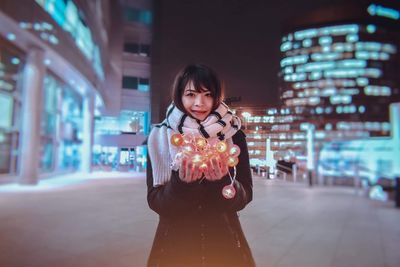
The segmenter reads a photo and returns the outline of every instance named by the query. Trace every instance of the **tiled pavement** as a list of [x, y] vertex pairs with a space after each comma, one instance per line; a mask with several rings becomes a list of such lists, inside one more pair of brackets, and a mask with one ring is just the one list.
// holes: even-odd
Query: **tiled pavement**
[[[94, 173], [90, 178], [82, 180], [79, 176], [43, 181], [41, 186], [32, 188], [9, 185], [0, 187], [0, 267], [144, 267], [150, 248], [159, 217], [147, 207], [144, 173]], [[331, 187], [316, 187], [310, 188], [303, 184], [296, 184], [261, 178], [254, 178], [254, 200], [240, 214], [242, 225], [252, 250], [257, 266], [303, 267], [358, 267], [381, 267], [400, 266], [400, 209], [395, 209], [393, 203], [370, 200], [355, 192], [353, 188]]]

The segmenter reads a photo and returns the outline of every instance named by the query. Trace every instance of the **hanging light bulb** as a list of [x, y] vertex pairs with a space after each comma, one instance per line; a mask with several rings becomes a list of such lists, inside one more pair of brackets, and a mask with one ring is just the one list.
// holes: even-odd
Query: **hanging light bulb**
[[181, 134], [177, 133], [171, 136], [171, 144], [175, 146], [179, 146], [178, 147], [182, 145], [184, 141], [183, 136]]
[[215, 144], [215, 146], [216, 150], [220, 153], [225, 153], [223, 152], [227, 151], [227, 146], [226, 142], [222, 141], [219, 141], [219, 142]]
[[235, 157], [237, 157], [240, 153], [241, 152], [240, 149], [237, 145], [232, 145], [234, 146], [230, 147], [229, 151], [229, 155]]
[[235, 157], [229, 156], [227, 159], [227, 164], [229, 167], [233, 167], [237, 165], [239, 161], [237, 157]]
[[202, 150], [202, 149], [206, 148], [207, 144], [207, 140], [205, 138], [201, 137], [197, 137], [196, 139], [195, 137], [195, 144], [197, 148], [198, 149]]
[[185, 153], [191, 153], [195, 151], [196, 151], [196, 149], [194, 145], [189, 143], [190, 144], [187, 144], [183, 145], [182, 150]]
[[201, 164], [203, 161], [203, 156], [199, 153], [195, 152], [197, 153], [193, 153], [192, 156], [192, 163], [196, 165], [201, 165]]
[[209, 140], [199, 136], [195, 136], [191, 133], [187, 134], [182, 134], [176, 133], [171, 136], [171, 144], [178, 147], [178, 152], [174, 159], [171, 167], [175, 170], [179, 168], [183, 158], [186, 158], [199, 168], [200, 172], [205, 172], [211, 164], [211, 162], [217, 161], [218, 163], [225, 162], [229, 167], [233, 167], [237, 165], [239, 161], [238, 157], [240, 153], [240, 148], [236, 145], [228, 146], [227, 141], [213, 140]]
[[191, 134], [187, 134], [183, 135], [184, 144], [185, 143], [187, 144], [192, 143], [193, 137]]
[[201, 172], [205, 172], [207, 170], [208, 166], [205, 162], [204, 162], [200, 164], [199, 169]]

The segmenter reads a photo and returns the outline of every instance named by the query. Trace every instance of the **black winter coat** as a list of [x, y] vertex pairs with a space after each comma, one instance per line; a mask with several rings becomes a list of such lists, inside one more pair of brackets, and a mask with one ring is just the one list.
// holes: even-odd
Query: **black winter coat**
[[237, 167], [237, 174], [235, 184], [236, 194], [233, 199], [225, 199], [221, 193], [222, 188], [231, 182], [228, 175], [217, 181], [212, 182], [204, 179], [199, 182], [187, 183], [180, 180], [178, 172], [172, 171], [170, 181], [161, 186], [153, 187], [153, 177], [150, 159], [148, 163], [147, 176], [148, 193], [147, 198], [150, 208], [159, 214], [160, 219], [148, 261], [148, 267], [159, 266], [190, 267], [201, 266], [214, 267], [255, 266], [248, 244], [242, 231], [237, 212], [245, 207], [252, 199], [252, 178], [249, 163], [249, 158], [245, 136], [242, 131], [238, 131], [233, 137], [233, 142], [240, 147], [241, 151]]

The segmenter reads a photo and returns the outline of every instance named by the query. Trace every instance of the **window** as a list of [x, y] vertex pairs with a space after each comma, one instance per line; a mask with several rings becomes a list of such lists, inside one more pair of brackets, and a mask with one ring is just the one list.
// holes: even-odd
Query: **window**
[[124, 46], [124, 52], [126, 52], [139, 55], [148, 57], [149, 55], [150, 57], [150, 45], [134, 43], [125, 43]]
[[60, 144], [59, 157], [59, 168], [66, 170], [76, 170], [80, 167], [81, 159], [82, 140], [83, 122], [83, 100], [81, 96], [69, 87], [64, 86], [62, 94], [61, 120], [62, 136], [62, 140]]
[[60, 115], [58, 108], [58, 97], [62, 89], [62, 85], [61, 82], [51, 75], [46, 75], [44, 81], [43, 96], [43, 102], [41, 124], [41, 149], [40, 170], [43, 172], [49, 172], [54, 170], [54, 166], [55, 156], [54, 152], [56, 148], [56, 139], [57, 121]]
[[140, 55], [150, 56], [150, 45], [146, 45], [142, 44], [140, 48], [141, 48], [140, 51]]
[[0, 128], [10, 128], [12, 127], [13, 109], [13, 99], [11, 95], [2, 93], [0, 91], [0, 114], [3, 114], [0, 118]]
[[21, 116], [21, 93], [20, 86], [18, 86], [24, 65], [24, 57], [21, 51], [18, 50], [4, 39], [0, 38], [0, 120], [0, 174], [16, 174], [17, 170], [18, 156], [19, 158], [18, 151], [20, 131], [21, 124], [20, 120]]
[[126, 89], [138, 89], [138, 78], [136, 77], [124, 76], [123, 79], [122, 83], [122, 87]]
[[123, 76], [122, 85], [123, 88], [126, 89], [131, 89], [147, 92], [149, 91], [149, 79], [147, 78], [142, 78], [130, 76]]
[[124, 51], [127, 52], [137, 54], [139, 53], [139, 44], [135, 43], [125, 43], [124, 46]]
[[139, 83], [138, 90], [141, 91], [148, 92], [149, 90], [149, 79], [141, 78], [139, 78]]
[[152, 15], [151, 11], [145, 10], [141, 10], [136, 8], [126, 7], [124, 10], [124, 16], [125, 20], [132, 22], [137, 22], [149, 25], [152, 23]]
[[99, 52], [99, 48], [94, 41], [90, 30], [85, 21], [83, 13], [72, 0], [35, 0], [57, 23], [61, 28], [70, 33], [75, 42], [76, 46], [91, 63], [94, 70], [99, 77], [104, 81], [104, 73], [101, 60], [101, 56]]

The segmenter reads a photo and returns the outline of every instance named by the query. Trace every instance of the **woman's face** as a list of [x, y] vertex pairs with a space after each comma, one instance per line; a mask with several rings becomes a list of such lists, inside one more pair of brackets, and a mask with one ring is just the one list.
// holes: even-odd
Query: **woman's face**
[[213, 104], [213, 98], [210, 91], [206, 88], [203, 88], [204, 90], [200, 92], [196, 91], [192, 81], [189, 81], [186, 86], [183, 93], [182, 98], [182, 103], [185, 109], [185, 111], [193, 117], [201, 121], [205, 120], [212, 110]]

